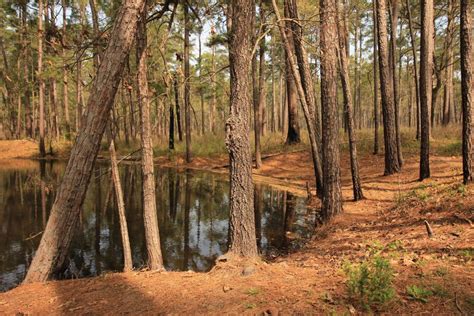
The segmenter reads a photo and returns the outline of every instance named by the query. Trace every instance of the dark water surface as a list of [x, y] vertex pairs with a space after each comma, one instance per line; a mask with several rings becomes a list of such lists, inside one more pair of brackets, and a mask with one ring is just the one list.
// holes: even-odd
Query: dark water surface
[[[158, 215], [165, 267], [169, 270], [183, 270], [208, 271], [218, 256], [226, 251], [228, 238], [229, 186], [226, 176], [206, 172], [180, 171], [173, 169], [156, 169], [156, 179]], [[41, 233], [45, 227], [58, 185], [65, 168], [65, 163], [50, 163], [30, 162], [26, 168], [0, 170], [0, 291], [8, 290], [22, 281], [41, 238]], [[95, 276], [107, 271], [119, 271], [124, 267], [119, 223], [115, 199], [110, 183], [110, 176], [107, 164], [100, 164], [96, 168], [89, 188], [78, 227], [67, 261], [67, 269], [54, 277], [59, 279]], [[289, 240], [295, 236], [308, 237], [314, 221], [307, 214], [304, 200], [266, 185], [256, 185], [255, 193], [256, 224], [259, 249], [263, 255], [272, 255], [286, 250], [293, 245]], [[142, 213], [141, 175], [139, 165], [121, 165], [120, 170], [131, 244], [134, 268], [146, 266], [146, 253]]]

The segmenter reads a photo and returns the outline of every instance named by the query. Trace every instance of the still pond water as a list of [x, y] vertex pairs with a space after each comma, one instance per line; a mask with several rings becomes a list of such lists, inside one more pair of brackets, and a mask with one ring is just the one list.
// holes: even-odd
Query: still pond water
[[[160, 168], [156, 170], [156, 189], [159, 225], [165, 267], [169, 270], [183, 270], [206, 271], [212, 268], [215, 259], [226, 251], [228, 238], [229, 184], [226, 176], [211, 173]], [[0, 292], [14, 287], [22, 281], [41, 238], [41, 233], [45, 227], [58, 185], [65, 168], [65, 163], [51, 163], [29, 162], [27, 167], [22, 166], [15, 169], [0, 170]], [[54, 277], [58, 279], [94, 276], [107, 271], [121, 271], [123, 260], [119, 221], [110, 180], [109, 167], [105, 164], [99, 164], [95, 169], [83, 208], [82, 213], [67, 261], [67, 269]], [[265, 185], [256, 185], [256, 225], [259, 250], [263, 255], [272, 256], [296, 245], [289, 240], [296, 236], [305, 238], [310, 234], [313, 220], [307, 213], [304, 199]], [[146, 249], [142, 213], [142, 199], [140, 187], [141, 175], [139, 165], [121, 165], [120, 170], [130, 236], [134, 268], [144, 267], [146, 263]]]

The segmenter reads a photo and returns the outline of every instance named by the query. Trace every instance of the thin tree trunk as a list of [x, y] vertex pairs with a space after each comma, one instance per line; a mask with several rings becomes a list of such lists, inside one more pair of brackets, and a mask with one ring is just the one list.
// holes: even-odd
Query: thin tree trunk
[[472, 15], [472, 2], [469, 0], [461, 0], [461, 24], [460, 28], [461, 33], [460, 37], [461, 47], [461, 75], [462, 79], [461, 83], [462, 89], [462, 114], [463, 138], [462, 142], [463, 164], [463, 182], [466, 184], [474, 181], [474, 152], [473, 148], [474, 138], [472, 131], [473, 117], [472, 105], [474, 98], [473, 87], [474, 87], [472, 58], [473, 54]]
[[182, 130], [180, 104], [179, 91], [178, 80], [178, 76], [175, 72], [173, 79], [173, 82], [175, 98], [175, 103], [177, 120], [178, 134], [178, 139], [181, 143], [182, 139]]
[[[285, 48], [285, 69], [286, 89], [287, 115], [287, 135], [286, 144], [290, 145], [302, 142], [301, 141], [300, 136], [300, 129], [298, 117], [298, 109], [297, 105], [298, 99], [298, 94], [294, 76], [292, 73], [292, 69], [290, 57], [288, 51], [294, 52], [294, 46], [293, 33], [291, 30], [291, 26], [290, 22], [286, 21], [284, 27], [284, 32], [289, 44], [289, 50]], [[285, 6], [284, 10], [285, 14], [285, 17], [288, 17], [287, 4], [287, 0], [285, 0]]]
[[375, 0], [372, 4], [373, 6], [373, 66], [374, 88], [374, 97], [373, 101], [374, 107], [374, 148], [373, 152], [376, 156], [379, 152], [379, 110], [378, 106], [379, 102], [378, 100], [379, 98], [378, 91], [379, 93], [378, 72], [378, 63], [377, 50], [378, 52], [377, 43], [378, 32], [377, 29], [377, 19], [376, 15], [377, 13]]
[[80, 213], [92, 172], [94, 163], [100, 147], [100, 143], [108, 120], [122, 72], [136, 32], [137, 20], [144, 6], [145, 0], [129, 0], [123, 4], [117, 15], [110, 37], [108, 45], [104, 53], [104, 61], [100, 66], [95, 80], [92, 87], [86, 110], [84, 123], [72, 149], [69, 161], [55, 199], [48, 222], [40, 243], [27, 274], [24, 283], [38, 282], [47, 280], [56, 267], [63, 262], [68, 251]]
[[321, 57], [321, 94], [322, 118], [322, 133], [323, 177], [322, 212], [323, 216], [327, 219], [331, 218], [342, 211], [342, 198], [340, 174], [339, 140], [337, 98], [337, 39], [337, 19], [336, 10], [337, 2], [334, 0], [320, 0], [320, 25], [321, 33], [320, 37]]
[[385, 169], [384, 174], [389, 175], [400, 171], [400, 165], [398, 157], [397, 149], [396, 130], [393, 88], [390, 75], [389, 66], [390, 66], [388, 53], [387, 32], [386, 7], [385, 0], [376, 0], [377, 15], [378, 47], [380, 79], [382, 102], [384, 133], [385, 157]]
[[67, 59], [66, 55], [67, 37], [67, 7], [66, 0], [61, 0], [62, 10], [62, 18], [63, 20], [61, 37], [62, 35], [62, 43], [61, 56], [63, 65], [62, 74], [62, 103], [64, 115], [65, 122], [66, 136], [68, 138], [70, 137], [71, 127], [69, 111], [68, 88], [68, 78]]
[[320, 196], [323, 188], [322, 179], [323, 179], [323, 175], [317, 141], [313, 117], [309, 110], [308, 100], [306, 98], [299, 73], [297, 69], [297, 61], [292, 49], [292, 44], [285, 31], [285, 25], [282, 20], [275, 0], [272, 0], [273, 8], [277, 18], [280, 31], [287, 57], [287, 66], [291, 72], [290, 74], [293, 78], [303, 110], [308, 130], [312, 155], [314, 171], [315, 173], [316, 187], [317, 195]]
[[230, 99], [230, 115], [226, 123], [226, 145], [229, 152], [230, 168], [230, 217], [229, 252], [239, 256], [248, 257], [256, 257], [258, 254], [256, 240], [254, 211], [252, 173], [252, 159], [249, 136], [250, 130], [250, 110], [251, 106], [250, 89], [250, 74], [252, 43], [252, 31], [250, 21], [254, 12], [252, 0], [233, 0], [231, 4], [231, 22], [229, 50], [231, 92]]
[[340, 20], [345, 18], [345, 16], [339, 14], [339, 4], [336, 2], [336, 9], [337, 11], [336, 16], [338, 23], [338, 35], [339, 47], [338, 51], [339, 59], [339, 68], [344, 98], [344, 110], [346, 114], [347, 122], [350, 157], [354, 201], [357, 201], [363, 199], [363, 195], [361, 183], [359, 175], [359, 168], [357, 156], [356, 138], [353, 114], [353, 110], [348, 63], [346, 53], [344, 34], [344, 22]]
[[44, 99], [45, 85], [43, 77], [43, 35], [44, 37], [43, 28], [43, 19], [44, 11], [43, 0], [39, 0], [38, 5], [38, 61], [37, 76], [39, 84], [38, 107], [39, 105], [39, 138], [40, 136], [39, 145], [40, 157], [46, 157], [45, 142], [45, 116]]
[[205, 121], [204, 100], [204, 90], [202, 86], [201, 87], [202, 75], [202, 44], [201, 39], [202, 31], [201, 29], [198, 35], [199, 50], [198, 59], [199, 79], [200, 85], [199, 90], [201, 109], [201, 134], [204, 135], [205, 133]]
[[411, 13], [411, 9], [410, 5], [409, 0], [406, 0], [406, 5], [408, 16], [409, 27], [410, 35], [411, 48], [413, 56], [414, 72], [415, 89], [416, 95], [416, 133], [416, 139], [420, 139], [420, 97], [419, 80], [417, 62], [417, 58], [415, 42], [415, 37], [413, 27], [413, 22]]
[[133, 269], [131, 249], [130, 245], [127, 221], [125, 213], [125, 207], [118, 166], [114, 142], [113, 137], [111, 137], [111, 141], [109, 149], [110, 156], [111, 162], [111, 169], [117, 204], [121, 233], [123, 251], [124, 259], [124, 271], [130, 271]]
[[396, 60], [397, 29], [399, 12], [398, 0], [390, 0], [391, 4], [391, 18], [390, 33], [391, 33], [390, 40], [390, 51], [389, 55], [390, 59], [390, 64], [392, 79], [394, 100], [395, 116], [396, 139], [397, 145], [397, 151], [400, 168], [403, 164], [403, 158], [401, 145], [400, 124], [400, 106], [399, 89], [399, 85], [397, 73]]
[[190, 73], [190, 66], [189, 61], [190, 57], [189, 46], [189, 40], [191, 24], [189, 20], [189, 11], [188, 2], [184, 1], [183, 5], [184, 15], [184, 92], [185, 114], [185, 130], [186, 152], [186, 162], [190, 163], [192, 159], [191, 154], [191, 117], [190, 82], [191, 78]]
[[148, 259], [148, 265], [151, 270], [159, 270], [164, 269], [161, 248], [158, 222], [156, 202], [155, 183], [153, 159], [153, 147], [151, 133], [149, 94], [147, 75], [147, 45], [146, 22], [147, 12], [146, 8], [142, 13], [137, 28], [137, 65], [138, 69], [137, 74], [137, 84], [138, 98], [141, 121], [141, 139], [142, 155], [141, 159], [142, 171], [143, 205], [143, 213]]
[[429, 109], [432, 99], [432, 82], [433, 60], [433, 34], [434, 30], [433, 21], [433, 13], [434, 9], [433, 4], [433, 0], [421, 0], [421, 23], [422, 21], [421, 36], [420, 63], [420, 81], [421, 131], [420, 160], [420, 180], [430, 177], [429, 153], [430, 151], [430, 124]]
[[300, 23], [301, 23], [298, 12], [296, 0], [288, 0], [287, 2], [289, 16], [292, 20], [291, 27], [293, 33], [295, 53], [297, 61], [301, 82], [308, 105], [308, 109], [313, 122], [312, 124], [315, 126], [316, 141], [319, 149], [321, 144], [321, 121], [314, 91], [313, 81], [308, 61], [307, 53], [303, 44], [303, 31]]
[[[257, 99], [254, 105], [254, 127], [255, 147], [255, 151], [256, 169], [260, 168], [262, 164], [261, 151], [260, 144], [261, 140], [262, 126], [262, 115], [263, 109], [265, 105], [265, 73], [264, 75], [265, 67], [265, 39], [264, 37], [260, 40], [259, 55], [259, 74], [257, 92]], [[262, 33], [266, 32], [265, 21], [265, 10], [263, 5], [263, 1], [260, 1], [260, 23], [262, 24], [261, 31]], [[253, 75], [253, 79], [255, 76], [256, 68], [252, 67]]]

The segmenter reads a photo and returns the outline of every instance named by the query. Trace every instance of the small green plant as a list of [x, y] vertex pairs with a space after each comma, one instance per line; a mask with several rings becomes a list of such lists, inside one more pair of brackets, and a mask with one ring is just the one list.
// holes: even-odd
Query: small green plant
[[443, 266], [437, 268], [436, 269], [433, 273], [435, 276], [444, 277], [448, 275], [449, 271], [447, 267]]
[[396, 294], [393, 285], [393, 270], [388, 260], [382, 257], [379, 251], [372, 252], [366, 260], [358, 264], [344, 263], [343, 269], [348, 279], [346, 284], [348, 289], [349, 295], [358, 301], [364, 308], [369, 309], [373, 307], [381, 307], [392, 300]]
[[418, 301], [425, 303], [428, 302], [428, 298], [434, 294], [432, 291], [422, 286], [412, 285], [406, 288], [409, 298]]
[[250, 296], [255, 296], [260, 293], [260, 290], [256, 288], [250, 288], [244, 293]]
[[246, 309], [254, 309], [256, 306], [256, 304], [252, 303], [245, 303], [244, 305]]

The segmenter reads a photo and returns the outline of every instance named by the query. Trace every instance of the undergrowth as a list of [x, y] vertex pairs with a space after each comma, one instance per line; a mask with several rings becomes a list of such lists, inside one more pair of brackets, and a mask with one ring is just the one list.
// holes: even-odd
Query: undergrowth
[[344, 262], [343, 269], [347, 277], [346, 285], [350, 297], [354, 300], [363, 308], [367, 310], [376, 309], [381, 309], [390, 302], [392, 301], [396, 293], [393, 284], [394, 276], [394, 272], [389, 260], [384, 254], [385, 251], [391, 251], [391, 247], [382, 247], [379, 245], [370, 246], [368, 255], [362, 262], [358, 263]]

